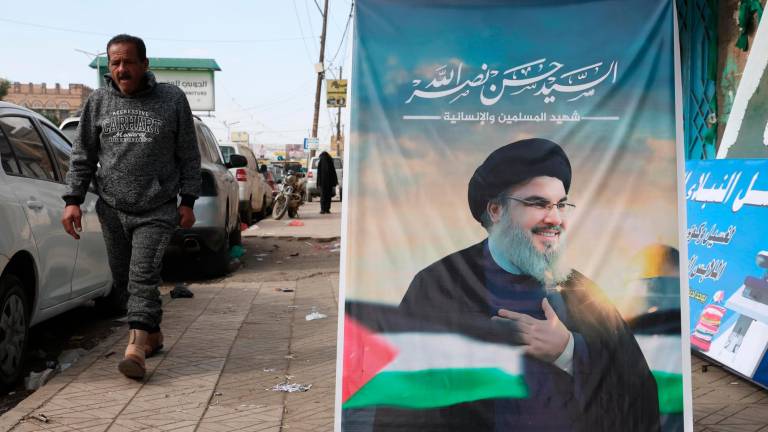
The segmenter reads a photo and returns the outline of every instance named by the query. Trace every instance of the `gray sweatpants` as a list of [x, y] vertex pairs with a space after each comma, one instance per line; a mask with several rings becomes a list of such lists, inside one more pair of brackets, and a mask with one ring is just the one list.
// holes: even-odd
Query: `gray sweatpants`
[[113, 208], [99, 200], [96, 207], [106, 244], [108, 259], [114, 282], [113, 289], [127, 289], [130, 296], [127, 305], [127, 316], [129, 323], [135, 323], [152, 328], [159, 327], [162, 317], [162, 306], [158, 286], [161, 282], [162, 257], [178, 222], [178, 214], [175, 200], [147, 212], [139, 214], [129, 214]]

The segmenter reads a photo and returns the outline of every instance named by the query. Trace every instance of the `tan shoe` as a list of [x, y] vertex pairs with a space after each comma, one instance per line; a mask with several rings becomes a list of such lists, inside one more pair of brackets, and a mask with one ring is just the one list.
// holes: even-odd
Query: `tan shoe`
[[146, 352], [146, 348], [149, 342], [149, 335], [147, 331], [135, 329], [129, 330], [129, 339], [124, 358], [118, 365], [118, 370], [127, 377], [135, 379], [142, 379], [146, 372], [145, 362]]
[[151, 357], [158, 352], [163, 348], [163, 335], [161, 331], [158, 331], [153, 333], [149, 333], [147, 338], [147, 342], [145, 346], [145, 358]]

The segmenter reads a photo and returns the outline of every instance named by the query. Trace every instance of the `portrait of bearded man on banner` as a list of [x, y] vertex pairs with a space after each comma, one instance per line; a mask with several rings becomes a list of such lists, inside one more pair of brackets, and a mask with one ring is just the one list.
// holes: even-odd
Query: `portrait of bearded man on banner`
[[469, 182], [468, 201], [471, 214], [486, 230], [489, 236], [479, 243], [448, 255], [417, 273], [399, 306], [399, 313], [406, 319], [432, 324], [451, 331], [468, 334], [521, 347], [524, 353], [522, 369], [529, 396], [521, 398], [490, 398], [431, 409], [407, 409], [378, 407], [375, 412], [374, 431], [395, 431], [537, 431], [546, 430], [569, 431], [657, 431], [661, 427], [656, 382], [636, 341], [624, 320], [591, 280], [566, 265], [561, 258], [569, 226], [569, 215], [575, 206], [567, 200], [573, 174], [568, 157], [559, 145], [546, 139], [534, 138], [515, 142], [497, 149], [476, 169]]

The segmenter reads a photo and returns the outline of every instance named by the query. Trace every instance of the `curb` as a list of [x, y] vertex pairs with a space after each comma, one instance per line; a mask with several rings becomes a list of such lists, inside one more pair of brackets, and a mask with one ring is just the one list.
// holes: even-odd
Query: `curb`
[[275, 235], [246, 235], [242, 237], [251, 238], [273, 239], [282, 240], [294, 240], [305, 241], [312, 240], [323, 243], [327, 242], [338, 241], [342, 240], [340, 236], [317, 237], [311, 236], [297, 236]]

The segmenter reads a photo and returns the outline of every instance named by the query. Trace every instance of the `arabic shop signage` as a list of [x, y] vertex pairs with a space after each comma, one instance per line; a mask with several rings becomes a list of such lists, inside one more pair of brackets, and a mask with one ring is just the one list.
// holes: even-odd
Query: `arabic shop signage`
[[200, 71], [166, 70], [153, 70], [157, 81], [174, 84], [180, 88], [186, 95], [192, 111], [211, 111], [215, 110], [215, 99], [213, 71], [208, 70]]
[[[613, 115], [581, 115], [577, 109], [580, 101], [593, 96], [602, 88], [608, 87], [616, 83], [619, 69], [619, 61], [603, 61], [587, 65], [571, 66], [543, 58], [527, 63], [494, 69], [485, 64], [474, 68], [463, 62], [451, 62], [436, 67], [428, 78], [418, 78], [411, 81], [412, 91], [403, 104], [408, 105], [431, 100], [446, 102], [448, 106], [457, 106], [456, 110], [426, 115], [422, 113], [404, 115], [403, 120], [440, 120], [455, 124], [461, 122], [474, 122], [483, 125], [507, 125], [523, 122], [546, 122], [561, 125], [568, 122], [595, 121], [618, 121], [621, 117]], [[458, 107], [465, 100], [479, 101], [483, 107], [492, 107], [501, 102], [511, 102], [521, 98], [539, 98], [550, 110], [531, 112], [497, 110], [467, 111]], [[559, 100], [567, 103], [554, 105]]]
[[764, 356], [768, 342], [768, 251], [768, 179], [768, 160], [747, 159], [688, 161], [685, 182], [687, 206], [687, 228], [691, 345], [695, 349], [759, 384], [768, 385], [768, 360]]

